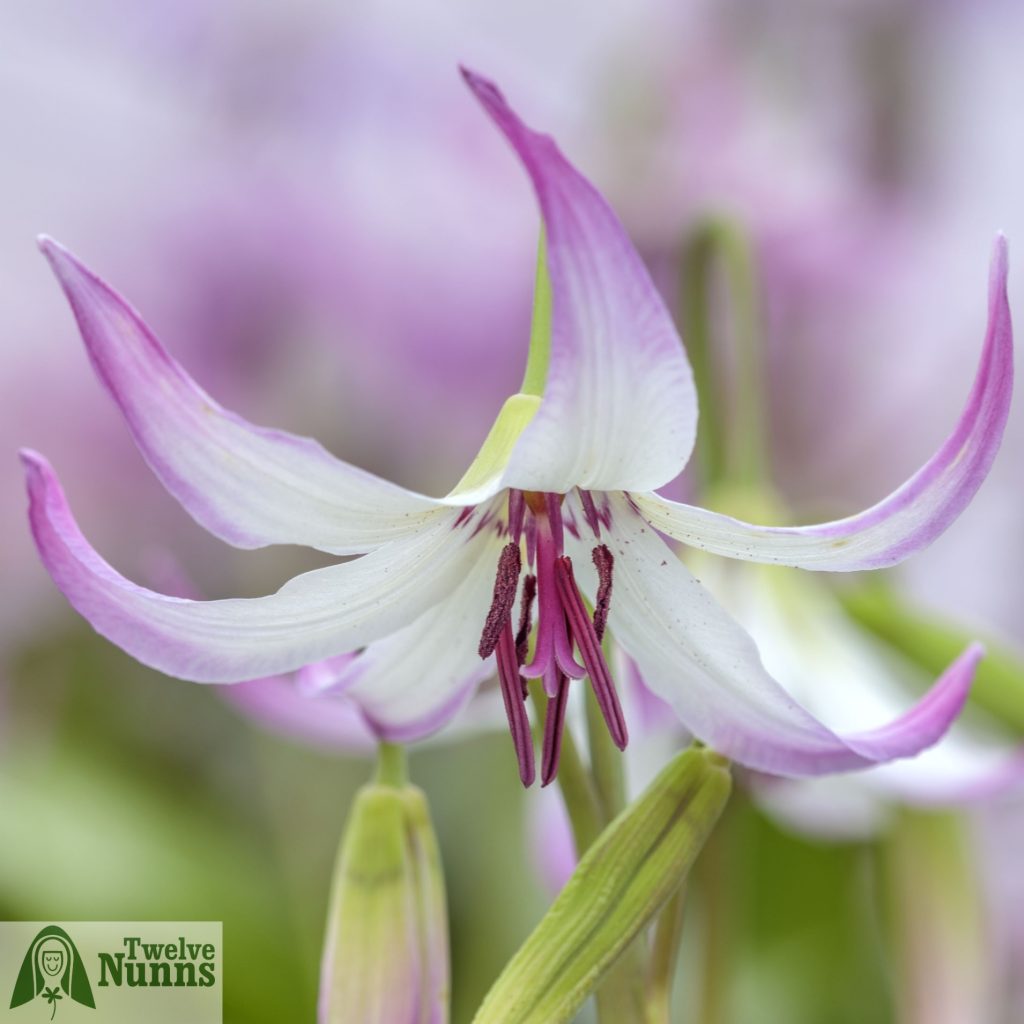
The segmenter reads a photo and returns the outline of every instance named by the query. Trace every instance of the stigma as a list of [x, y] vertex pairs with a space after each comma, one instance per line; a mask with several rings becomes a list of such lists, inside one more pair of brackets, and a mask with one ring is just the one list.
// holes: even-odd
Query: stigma
[[[602, 645], [611, 599], [614, 558], [600, 537], [602, 519], [589, 492], [580, 494], [585, 523], [595, 538], [591, 556], [599, 579], [593, 610], [589, 609], [577, 583], [572, 560], [564, 553], [564, 532], [567, 527], [579, 536], [578, 524], [562, 520], [564, 495], [511, 490], [508, 497], [508, 542], [499, 555], [492, 601], [483, 626], [478, 653], [484, 659], [495, 653], [499, 681], [523, 785], [530, 786], [535, 778], [534, 748], [526, 706], [529, 679], [540, 680], [546, 700], [541, 769], [541, 784], [546, 787], [557, 775], [571, 681], [588, 677], [611, 738], [619, 749], [625, 749], [629, 734]], [[514, 629], [512, 616], [519, 597], [519, 619]]]

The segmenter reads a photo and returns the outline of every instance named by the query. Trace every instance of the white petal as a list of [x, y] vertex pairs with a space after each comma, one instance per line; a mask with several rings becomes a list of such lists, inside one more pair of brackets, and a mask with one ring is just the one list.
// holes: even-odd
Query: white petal
[[531, 179], [543, 216], [551, 294], [550, 354], [540, 408], [519, 439], [505, 473], [505, 485], [530, 490], [565, 492], [576, 486], [592, 489], [652, 489], [666, 483], [681, 472], [693, 448], [698, 408], [691, 370], [672, 318], [617, 216], [597, 190], [568, 162], [550, 136], [537, 133], [523, 123], [491, 82], [464, 70], [467, 83], [512, 146]]
[[479, 684], [494, 673], [494, 659], [481, 660], [477, 651], [491, 601], [501, 544], [494, 539], [482, 552], [456, 591], [406, 628], [372, 644], [352, 663], [353, 684], [345, 680], [346, 695], [360, 705], [368, 721], [384, 739], [399, 742], [415, 741], [441, 728], [464, 708]]
[[[754, 637], [767, 670], [784, 684], [788, 693], [827, 725], [860, 731], [871, 729], [898, 716], [927, 682], [920, 671], [852, 624], [834, 595], [818, 578], [769, 567], [745, 565], [708, 556], [691, 563], [702, 579]], [[848, 803], [859, 828], [885, 824], [881, 806], [894, 800], [922, 806], [947, 806], [995, 796], [1024, 779], [1024, 757], [1008, 736], [999, 733], [990, 723], [960, 719], [938, 743], [914, 757], [874, 767], [844, 779], [796, 780], [784, 786], [769, 782], [762, 788], [768, 805], [791, 823], [814, 822], [813, 807], [833, 797], [833, 811]], [[817, 832], [833, 834], [838, 830], [832, 815], [820, 814]], [[880, 804], [877, 814], [868, 814], [871, 804]]]
[[261, 598], [200, 601], [169, 597], [137, 586], [120, 575], [91, 548], [74, 522], [55, 473], [41, 456], [23, 452], [29, 487], [31, 528], [45, 566], [72, 605], [95, 629], [139, 660], [170, 675], [202, 682], [235, 682], [277, 674], [360, 647], [403, 627], [452, 591], [464, 577], [492, 536], [486, 530], [475, 535], [479, 514], [473, 512], [459, 522], [456, 509], [409, 536], [349, 562], [306, 573], [289, 581], [275, 594]]
[[[853, 769], [917, 753], [943, 735], [963, 705], [980, 651], [970, 650], [923, 700], [898, 720], [866, 732], [837, 734], [806, 712], [764, 669], [753, 641], [692, 576], [658, 536], [619, 495], [611, 498], [613, 520], [607, 541], [616, 559], [609, 629], [637, 663], [649, 687], [673, 707], [683, 724], [698, 738], [746, 766], [780, 775], [809, 775]], [[572, 542], [581, 566], [587, 558], [586, 546]]]

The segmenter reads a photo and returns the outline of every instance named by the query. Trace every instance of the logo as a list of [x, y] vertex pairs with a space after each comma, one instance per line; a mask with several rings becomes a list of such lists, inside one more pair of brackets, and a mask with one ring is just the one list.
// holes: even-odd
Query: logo
[[67, 932], [54, 924], [42, 929], [29, 945], [16, 980], [10, 1004], [11, 1009], [41, 998], [52, 1007], [50, 1019], [54, 1019], [59, 1001], [66, 999], [96, 1009], [88, 975], [79, 952]]
[[223, 928], [220, 922], [165, 922], [70, 921], [0, 922], [0, 1024], [185, 1024], [223, 1024]]

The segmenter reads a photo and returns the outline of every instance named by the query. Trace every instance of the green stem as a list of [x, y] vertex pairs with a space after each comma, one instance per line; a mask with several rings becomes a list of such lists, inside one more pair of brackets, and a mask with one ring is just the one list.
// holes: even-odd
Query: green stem
[[378, 748], [378, 758], [374, 782], [378, 785], [399, 788], [405, 786], [408, 782], [407, 760], [405, 748], [397, 744], [382, 742]]
[[[600, 834], [605, 825], [600, 799], [570, 731], [566, 729], [563, 737], [558, 776], [559, 785], [573, 834], [577, 858], [581, 858]], [[535, 732], [542, 742], [544, 712], [546, 700], [540, 680], [531, 680], [529, 684], [530, 693], [538, 712], [536, 716]]]
[[598, 1022], [602, 1024], [645, 1024], [646, 1016], [643, 985], [648, 948], [645, 936], [640, 934], [605, 975], [595, 993]]
[[665, 906], [658, 917], [652, 946], [647, 979], [647, 1024], [672, 1024], [671, 1011], [671, 998], [682, 935], [686, 905], [686, 887], [685, 883]]
[[732, 867], [730, 853], [734, 830], [732, 817], [727, 808], [694, 867], [694, 888], [700, 894], [702, 963], [696, 1020], [699, 1024], [725, 1024], [728, 1019], [728, 958], [732, 917], [730, 872]]
[[626, 804], [624, 765], [623, 753], [614, 745], [592, 688], [588, 688], [585, 701], [587, 730], [593, 785], [601, 804], [605, 823], [610, 822], [623, 810]]
[[[733, 484], [757, 486], [769, 477], [761, 338], [759, 328], [758, 290], [751, 247], [740, 227], [723, 218], [710, 218], [697, 228], [686, 245], [683, 253], [681, 294], [683, 334], [693, 368], [701, 413], [700, 431], [697, 440], [698, 462], [705, 488], [727, 480]], [[715, 348], [713, 275], [719, 270], [724, 273], [734, 314], [737, 377], [733, 387], [723, 387]]]

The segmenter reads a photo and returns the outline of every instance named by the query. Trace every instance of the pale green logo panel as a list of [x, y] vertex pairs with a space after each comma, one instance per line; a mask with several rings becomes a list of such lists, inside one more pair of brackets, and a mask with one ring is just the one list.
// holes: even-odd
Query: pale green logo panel
[[83, 1024], [134, 1024], [143, 1020], [150, 1024], [222, 1024], [223, 983], [222, 930], [221, 922], [0, 922], [0, 1022]]

